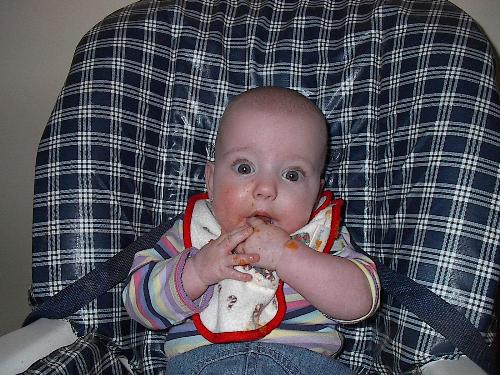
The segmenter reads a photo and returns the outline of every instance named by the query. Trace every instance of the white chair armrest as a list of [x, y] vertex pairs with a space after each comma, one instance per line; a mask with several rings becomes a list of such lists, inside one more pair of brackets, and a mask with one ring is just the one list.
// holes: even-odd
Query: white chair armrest
[[46, 356], [55, 350], [63, 346], [66, 346], [74, 342], [77, 338], [73, 331], [69, 322], [64, 320], [53, 320], [42, 318], [27, 326], [0, 337], [0, 374], [16, 374], [25, 371], [32, 364], [36, 361]]
[[422, 375], [486, 375], [488, 374], [466, 356], [463, 356], [456, 360], [438, 360], [427, 364], [422, 367], [421, 370]]

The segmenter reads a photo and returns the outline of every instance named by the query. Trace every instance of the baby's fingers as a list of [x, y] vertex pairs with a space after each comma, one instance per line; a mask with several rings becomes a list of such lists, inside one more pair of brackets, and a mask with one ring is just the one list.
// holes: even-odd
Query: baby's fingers
[[244, 282], [248, 282], [252, 280], [252, 276], [250, 274], [242, 272], [240, 272], [234, 269], [229, 269], [227, 275], [226, 274], [226, 279], [231, 279], [240, 281]]
[[257, 254], [233, 254], [227, 258], [229, 263], [226, 269], [226, 273], [224, 278], [238, 280], [238, 281], [247, 282], [252, 280], [252, 276], [246, 273], [238, 271], [233, 266], [245, 266], [259, 261], [261, 257]]
[[240, 243], [233, 251], [234, 254], [244, 254], [245, 252], [243, 243]]
[[243, 266], [251, 264], [259, 261], [261, 257], [257, 254], [232, 254], [230, 258], [231, 262], [231, 266]]
[[227, 251], [231, 251], [235, 248], [242, 242], [246, 240], [253, 232], [253, 228], [249, 226], [245, 226], [237, 229], [225, 235], [222, 244]]

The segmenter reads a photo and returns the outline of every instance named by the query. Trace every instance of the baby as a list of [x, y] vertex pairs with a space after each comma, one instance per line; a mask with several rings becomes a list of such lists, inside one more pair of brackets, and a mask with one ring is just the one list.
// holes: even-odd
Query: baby
[[[374, 265], [368, 258], [354, 251], [350, 245], [348, 231], [339, 227], [342, 202], [323, 190], [322, 175], [326, 160], [328, 135], [324, 116], [314, 104], [302, 95], [292, 90], [274, 87], [263, 87], [250, 90], [233, 98], [220, 121], [215, 148], [215, 161], [207, 163], [205, 173], [207, 193], [190, 199], [183, 219], [176, 222], [154, 248], [137, 253], [130, 274], [130, 279], [124, 291], [124, 303], [131, 317], [150, 329], [168, 329], [166, 355], [170, 358], [168, 372], [177, 374], [202, 369], [222, 374], [247, 362], [249, 354], [258, 357], [260, 373], [291, 373], [295, 371], [322, 373], [350, 373], [349, 369], [330, 358], [341, 349], [342, 338], [335, 328], [340, 323], [354, 323], [374, 313], [379, 303], [379, 282]], [[287, 372], [291, 362], [297, 368]]]

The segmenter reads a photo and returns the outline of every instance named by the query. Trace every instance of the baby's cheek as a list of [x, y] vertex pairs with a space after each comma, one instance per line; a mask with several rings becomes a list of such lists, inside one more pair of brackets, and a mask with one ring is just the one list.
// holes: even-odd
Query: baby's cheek
[[214, 213], [217, 220], [225, 232], [229, 232], [246, 224], [246, 219], [244, 212], [247, 208], [246, 198], [245, 198], [248, 193], [244, 189], [236, 188], [230, 186], [219, 189], [213, 201], [214, 208]]
[[248, 188], [228, 186], [221, 190], [222, 194], [221, 196], [222, 200], [226, 205], [231, 206], [235, 209], [242, 206], [248, 199], [250, 195]]

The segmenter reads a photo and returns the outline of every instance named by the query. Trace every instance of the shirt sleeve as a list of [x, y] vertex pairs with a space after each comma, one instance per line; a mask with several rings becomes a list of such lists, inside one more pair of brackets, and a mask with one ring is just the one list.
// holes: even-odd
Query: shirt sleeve
[[182, 274], [187, 260], [190, 256], [194, 256], [198, 250], [197, 248], [184, 249], [182, 241], [182, 221], [178, 221], [161, 238], [153, 248], [141, 251], [136, 254], [129, 274], [128, 281], [123, 291], [122, 297], [126, 310], [132, 318], [148, 328], [156, 330], [168, 328], [173, 325], [179, 324], [195, 313], [199, 313], [208, 305], [213, 293], [213, 287], [208, 288], [204, 294], [194, 301], [189, 298], [182, 284]]
[[330, 252], [333, 255], [340, 256], [350, 260], [352, 262], [362, 271], [366, 278], [371, 292], [372, 300], [371, 308], [367, 314], [354, 320], [344, 320], [334, 319], [340, 323], [349, 324], [353, 324], [363, 320], [369, 317], [378, 309], [380, 302], [380, 297], [381, 289], [380, 282], [376, 268], [376, 266], [372, 260], [367, 256], [356, 251], [351, 244], [349, 232], [347, 230], [344, 225], [341, 230], [340, 236], [334, 243]]

